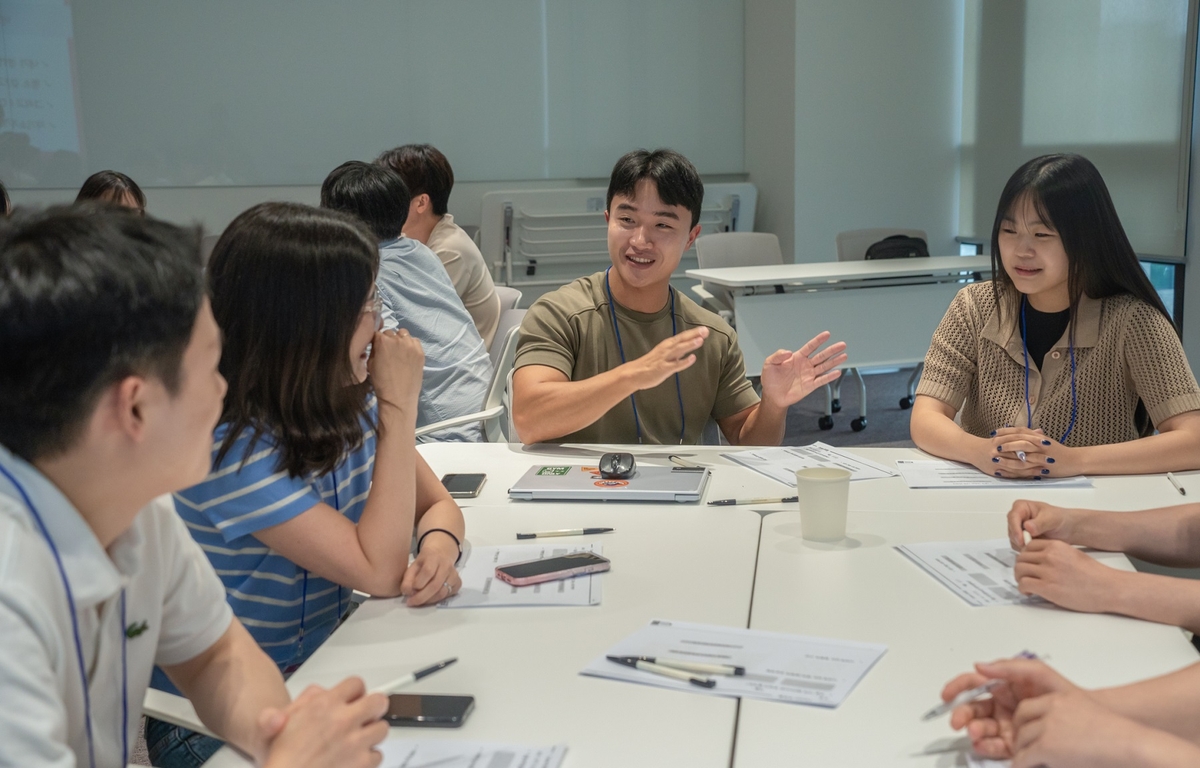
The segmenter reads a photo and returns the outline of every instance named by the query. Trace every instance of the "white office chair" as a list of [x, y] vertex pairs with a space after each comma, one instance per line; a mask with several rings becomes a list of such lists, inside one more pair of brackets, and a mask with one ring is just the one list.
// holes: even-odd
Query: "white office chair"
[[415, 437], [420, 437], [446, 429], [478, 421], [482, 427], [484, 439], [488, 442], [507, 442], [514, 433], [511, 427], [511, 373], [515, 356], [521, 320], [527, 310], [508, 310], [501, 314], [501, 324], [508, 317], [508, 324], [497, 328], [496, 341], [500, 344], [493, 343], [493, 349], [499, 352], [493, 360], [493, 375], [481, 411], [426, 425], [416, 430]]
[[502, 311], [516, 309], [522, 297], [522, 292], [518, 289], [502, 285], [496, 285], [495, 290], [500, 302]]
[[[888, 237], [900, 235], [928, 240], [924, 230], [896, 228], [868, 228], [841, 232], [836, 237], [837, 258], [839, 262], [864, 260], [867, 249], [872, 245]], [[824, 430], [833, 428], [832, 414], [841, 411], [840, 392], [842, 379], [826, 388], [826, 413], [819, 421], [820, 428]], [[846, 370], [846, 374], [855, 378], [858, 384], [860, 399], [860, 407], [859, 416], [850, 423], [854, 431], [865, 429], [867, 422], [866, 395], [865, 383], [858, 369], [853, 367]], [[900, 400], [900, 407], [906, 409], [911, 407], [915, 393], [915, 387], [923, 366], [919, 364], [909, 379], [907, 396]]]
[[[695, 242], [698, 264], [701, 269], [746, 266], [776, 265], [784, 263], [777, 235], [769, 233], [747, 232], [721, 232], [700, 236]], [[692, 290], [706, 307], [720, 315], [733, 325], [733, 293], [727, 288], [701, 282], [700, 286], [694, 286]]]

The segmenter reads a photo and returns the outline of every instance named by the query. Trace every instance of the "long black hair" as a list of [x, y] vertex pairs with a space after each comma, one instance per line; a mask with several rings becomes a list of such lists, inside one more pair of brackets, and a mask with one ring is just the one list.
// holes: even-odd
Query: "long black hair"
[[1096, 167], [1084, 157], [1074, 154], [1052, 154], [1035, 158], [1022, 165], [1007, 182], [999, 200], [991, 238], [993, 289], [998, 307], [1017, 308], [1019, 294], [1001, 262], [999, 237], [1003, 221], [1015, 217], [1015, 207], [1026, 199], [1033, 205], [1043, 223], [1057, 232], [1068, 259], [1068, 284], [1072, 336], [1080, 296], [1085, 294], [1095, 300], [1128, 293], [1156, 309], [1174, 326], [1171, 316], [1143, 270], [1121, 224], [1104, 181]]
[[260, 433], [269, 433], [280, 447], [279, 469], [294, 477], [332, 472], [363, 441], [369, 384], [356, 384], [348, 349], [379, 269], [376, 239], [363, 223], [346, 214], [293, 203], [259, 203], [234, 219], [216, 243], [207, 270], [213, 313], [225, 339], [220, 369], [228, 384], [221, 421], [229, 426], [214, 464], [220, 464], [243, 430], [253, 431], [243, 462], [247, 459]]

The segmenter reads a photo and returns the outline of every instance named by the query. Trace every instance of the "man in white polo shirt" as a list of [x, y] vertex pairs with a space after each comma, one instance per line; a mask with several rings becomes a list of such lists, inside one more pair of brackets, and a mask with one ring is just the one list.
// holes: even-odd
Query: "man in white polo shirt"
[[384, 696], [366, 696], [361, 681], [349, 680], [329, 691], [311, 688], [291, 703], [278, 670], [229, 611], [221, 583], [174, 511], [169, 492], [194, 484], [208, 473], [212, 430], [220, 413], [226, 384], [217, 371], [221, 339], [202, 289], [198, 233], [110, 209], [82, 207], [23, 217], [0, 228], [0, 459], [0, 766], [124, 766], [134, 743], [151, 668], [158, 663], [189, 698], [208, 727], [267, 766], [376, 766], [373, 745], [386, 736]]

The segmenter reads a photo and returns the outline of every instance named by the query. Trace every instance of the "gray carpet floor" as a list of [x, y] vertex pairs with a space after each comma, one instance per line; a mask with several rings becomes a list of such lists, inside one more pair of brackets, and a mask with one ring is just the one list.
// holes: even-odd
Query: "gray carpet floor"
[[907, 384], [912, 368], [899, 371], [864, 375], [867, 398], [867, 427], [859, 432], [854, 432], [850, 424], [858, 415], [860, 399], [856, 380], [846, 376], [841, 392], [841, 412], [833, 415], [834, 425], [831, 430], [820, 430], [818, 421], [824, 411], [825, 399], [824, 390], [818, 390], [789, 409], [784, 445], [806, 445], [818, 441], [837, 446], [912, 447], [909, 431], [910, 410], [900, 408], [899, 400], [907, 394]]

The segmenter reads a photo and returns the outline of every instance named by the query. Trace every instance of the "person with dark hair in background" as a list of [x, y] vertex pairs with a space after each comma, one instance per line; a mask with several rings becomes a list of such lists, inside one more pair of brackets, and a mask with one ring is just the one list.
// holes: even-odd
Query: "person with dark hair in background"
[[788, 406], [841, 375], [835, 368], [847, 359], [842, 342], [820, 349], [830, 336], [824, 331], [795, 352], [780, 350], [767, 357], [763, 367], [761, 400], [746, 377], [745, 365], [732, 327], [670, 286], [671, 276], [699, 234], [703, 184], [694, 166], [678, 152], [634, 150], [616, 162], [610, 180], [605, 213], [612, 266], [541, 297], [523, 319], [515, 365], [513, 416], [519, 437], [526, 443], [555, 440], [564, 442], [698, 444], [710, 419], [714, 419], [729, 442], [736, 445], [778, 445], [783, 439]]
[[226, 385], [218, 369], [222, 341], [202, 284], [198, 233], [104, 207], [78, 206], [15, 217], [0, 226], [0, 458], [0, 766], [124, 766], [131, 758], [150, 672], [157, 663], [190, 700], [203, 723], [265, 766], [375, 766], [373, 747], [387, 735], [385, 696], [366, 695], [362, 680], [350, 679], [327, 691], [313, 687], [291, 702], [281, 674], [231, 612], [220, 581], [166, 495], [203, 479]]
[[[321, 207], [353, 214], [366, 223], [379, 242], [380, 262], [376, 285], [384, 307], [384, 328], [404, 327], [421, 345], [424, 352], [424, 370], [416, 424], [417, 428], [476, 412], [482, 408], [492, 376], [492, 365], [486, 346], [436, 255], [427, 246], [401, 234], [409, 211], [410, 195], [401, 177], [389, 168], [351, 160], [331, 172], [321, 187]], [[480, 423], [476, 421], [430, 434], [423, 439], [436, 440], [481, 441]]]
[[429, 247], [440, 259], [466, 309], [470, 313], [485, 344], [490, 347], [496, 331], [501, 309], [491, 274], [481, 252], [470, 236], [454, 222], [453, 214], [448, 213], [448, 200], [454, 184], [453, 170], [445, 156], [433, 146], [426, 144], [410, 144], [386, 151], [377, 158], [376, 164], [391, 168], [401, 176], [410, 191], [411, 201], [405, 226], [407, 236]]
[[116, 171], [106, 170], [95, 173], [85, 180], [76, 198], [76, 203], [88, 200], [101, 200], [125, 207], [144, 215], [146, 206], [146, 196], [137, 184], [128, 176]]
[[9, 216], [12, 212], [12, 204], [6, 187], [0, 181], [0, 216]]
[[[262, 203], [239, 215], [220, 236], [206, 269], [213, 314], [225, 340], [219, 371], [229, 383], [211, 454], [210, 474], [200, 483], [175, 494], [177, 510], [223, 580], [231, 608], [284, 674], [293, 670], [329, 637], [356, 589], [378, 597], [405, 595], [409, 606], [429, 605], [454, 594], [462, 583], [455, 569], [465, 531], [461, 510], [417, 452], [413, 437], [422, 372], [422, 346], [404, 330], [382, 330], [381, 302], [375, 286], [379, 260], [377, 237], [359, 220], [346, 214], [292, 203]], [[221, 745], [215, 739], [148, 718], [145, 739], [155, 766], [198, 766]], [[170, 691], [169, 682], [156, 671], [153, 686]]]
[[[993, 280], [971, 284], [959, 291], [933, 336], [911, 416], [911, 438], [921, 449], [1001, 477], [1034, 478], [1096, 474], [1136, 474], [1200, 468], [1200, 391], [1168, 312], [1143, 271], [1126, 236], [1101, 175], [1092, 163], [1079, 155], [1055, 154], [1029, 160], [1011, 176], [1000, 197], [991, 238]], [[953, 420], [961, 409], [961, 427]]]

